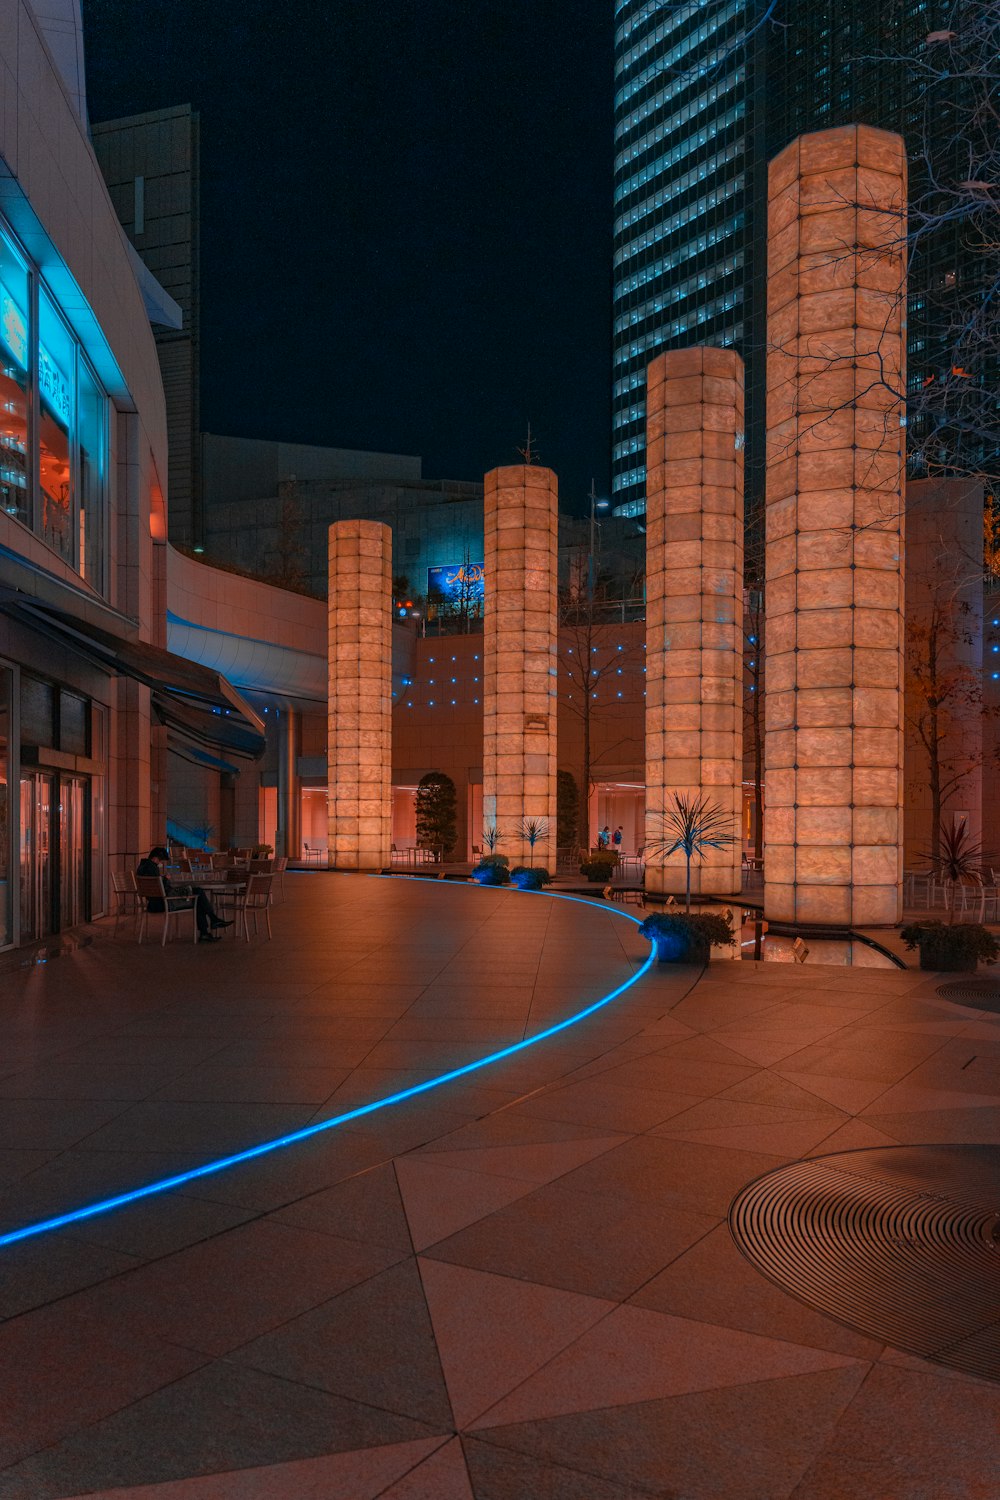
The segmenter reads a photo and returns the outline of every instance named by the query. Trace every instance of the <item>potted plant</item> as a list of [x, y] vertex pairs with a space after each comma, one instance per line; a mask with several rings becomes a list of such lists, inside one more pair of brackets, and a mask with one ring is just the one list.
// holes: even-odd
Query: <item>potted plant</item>
[[901, 930], [901, 936], [909, 950], [920, 949], [920, 969], [949, 972], [974, 972], [980, 960], [991, 964], [1000, 958], [1000, 945], [994, 935], [980, 923], [945, 923], [939, 920], [927, 920], [906, 925]]
[[582, 860], [580, 866], [580, 873], [586, 877], [591, 884], [605, 884], [611, 880], [617, 860], [617, 856], [613, 854], [602, 853]]
[[660, 830], [659, 835], [646, 840], [645, 856], [648, 867], [651, 856], [669, 857], [679, 850], [684, 853], [686, 865], [686, 912], [691, 913], [691, 864], [694, 857], [702, 859], [709, 850], [729, 847], [737, 841], [733, 832], [733, 816], [702, 792], [694, 795], [678, 792], [672, 794], [672, 806], [666, 811], [656, 815]]
[[640, 933], [654, 944], [658, 962], [670, 963], [708, 964], [713, 946], [729, 946], [735, 941], [729, 917], [720, 914], [679, 912], [656, 913], [648, 918], [640, 925]]
[[508, 884], [510, 877], [507, 856], [492, 854], [483, 857], [478, 864], [472, 871], [472, 878], [480, 884], [494, 886]]
[[539, 890], [549, 883], [551, 878], [549, 873], [544, 867], [524, 866], [516, 866], [510, 872], [510, 879], [512, 884], [523, 890]]

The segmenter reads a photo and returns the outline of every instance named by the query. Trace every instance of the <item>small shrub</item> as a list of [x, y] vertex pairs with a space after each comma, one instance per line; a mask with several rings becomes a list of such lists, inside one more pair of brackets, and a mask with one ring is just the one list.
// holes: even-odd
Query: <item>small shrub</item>
[[508, 868], [509, 861], [507, 856], [494, 854], [482, 858], [472, 872], [473, 878], [479, 883], [485, 885], [502, 885], [508, 883], [510, 879], [510, 874]]
[[510, 872], [510, 879], [513, 884], [521, 889], [530, 890], [539, 890], [549, 883], [551, 878], [549, 872], [543, 867], [516, 866]]
[[707, 964], [710, 960], [712, 946], [730, 946], [734, 942], [733, 932], [728, 917], [716, 914], [676, 912], [651, 915], [640, 925], [640, 933], [655, 945], [659, 962]]
[[603, 884], [609, 881], [612, 877], [617, 860], [617, 856], [600, 854], [583, 860], [580, 865], [580, 873], [586, 876], [589, 882], [596, 884]]
[[979, 961], [994, 962], [1000, 957], [1000, 947], [995, 936], [979, 923], [946, 924], [937, 920], [909, 924], [901, 929], [901, 936], [909, 951], [919, 947], [921, 969], [958, 972], [974, 972]]

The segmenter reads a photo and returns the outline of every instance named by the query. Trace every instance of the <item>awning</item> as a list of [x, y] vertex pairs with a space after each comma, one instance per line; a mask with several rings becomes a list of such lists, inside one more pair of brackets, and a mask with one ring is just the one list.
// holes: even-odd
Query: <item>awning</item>
[[182, 736], [171, 730], [168, 734], [167, 741], [170, 752], [202, 769], [206, 768], [236, 776], [240, 775], [240, 768], [236, 765], [197, 747]]
[[151, 689], [153, 710], [159, 722], [175, 730], [180, 737], [198, 745], [217, 746], [248, 759], [259, 759], [265, 750], [264, 725], [252, 707], [221, 674], [147, 642], [123, 639], [77, 618], [38, 605], [35, 601], [17, 600], [4, 605], [6, 612], [56, 641], [62, 647], [72, 649], [109, 672], [133, 678]]

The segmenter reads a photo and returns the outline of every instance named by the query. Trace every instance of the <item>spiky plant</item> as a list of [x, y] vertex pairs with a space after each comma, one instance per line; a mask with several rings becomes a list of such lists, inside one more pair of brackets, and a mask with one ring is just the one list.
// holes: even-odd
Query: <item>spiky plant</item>
[[671, 806], [655, 816], [660, 831], [646, 841], [646, 859], [648, 864], [650, 856], [667, 858], [679, 850], [684, 853], [686, 862], [686, 911], [691, 912], [691, 863], [693, 858], [703, 859], [710, 850], [726, 848], [735, 844], [732, 815], [702, 792], [695, 795], [678, 792], [671, 794]]
[[534, 849], [537, 842], [547, 837], [549, 825], [546, 818], [524, 818], [520, 823], [518, 832], [520, 837], [529, 844], [530, 853], [529, 862], [529, 867], [533, 867]]
[[945, 898], [950, 922], [955, 921], [955, 897], [959, 886], [964, 884], [975, 885], [981, 883], [981, 871], [985, 858], [981, 844], [971, 836], [966, 820], [941, 822], [939, 832], [938, 848], [923, 851], [923, 856], [928, 862], [935, 877], [945, 882], [946, 888]]
[[483, 839], [484, 845], [489, 851], [492, 856], [498, 844], [503, 841], [504, 835], [496, 825], [485, 825], [483, 832]]

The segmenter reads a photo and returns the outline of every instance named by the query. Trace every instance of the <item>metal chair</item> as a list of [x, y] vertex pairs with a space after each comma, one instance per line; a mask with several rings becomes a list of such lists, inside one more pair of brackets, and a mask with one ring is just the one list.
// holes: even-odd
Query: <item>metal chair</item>
[[113, 871], [111, 875], [115, 905], [115, 923], [112, 936], [117, 935], [120, 920], [124, 917], [136, 918], [138, 914], [138, 898], [133, 871], [117, 872]]
[[[192, 921], [192, 940], [196, 942], [198, 937], [194, 900], [186, 897], [167, 897], [162, 877], [135, 876], [136, 893], [141, 905], [138, 940], [142, 944], [149, 915], [163, 915], [163, 932], [161, 946], [165, 946], [169, 932], [171, 919], [189, 913]], [[153, 900], [163, 901], [162, 912], [150, 913], [149, 904]]]
[[280, 900], [284, 900], [284, 888], [283, 883], [288, 861], [287, 856], [278, 856], [272, 862], [272, 869]]
[[254, 935], [258, 933], [258, 913], [263, 911], [269, 940], [272, 936], [269, 913], [271, 902], [271, 889], [274, 876], [270, 874], [252, 874], [248, 876], [245, 890], [237, 902], [236, 911], [241, 923], [246, 941], [250, 942], [249, 917], [253, 917]]

